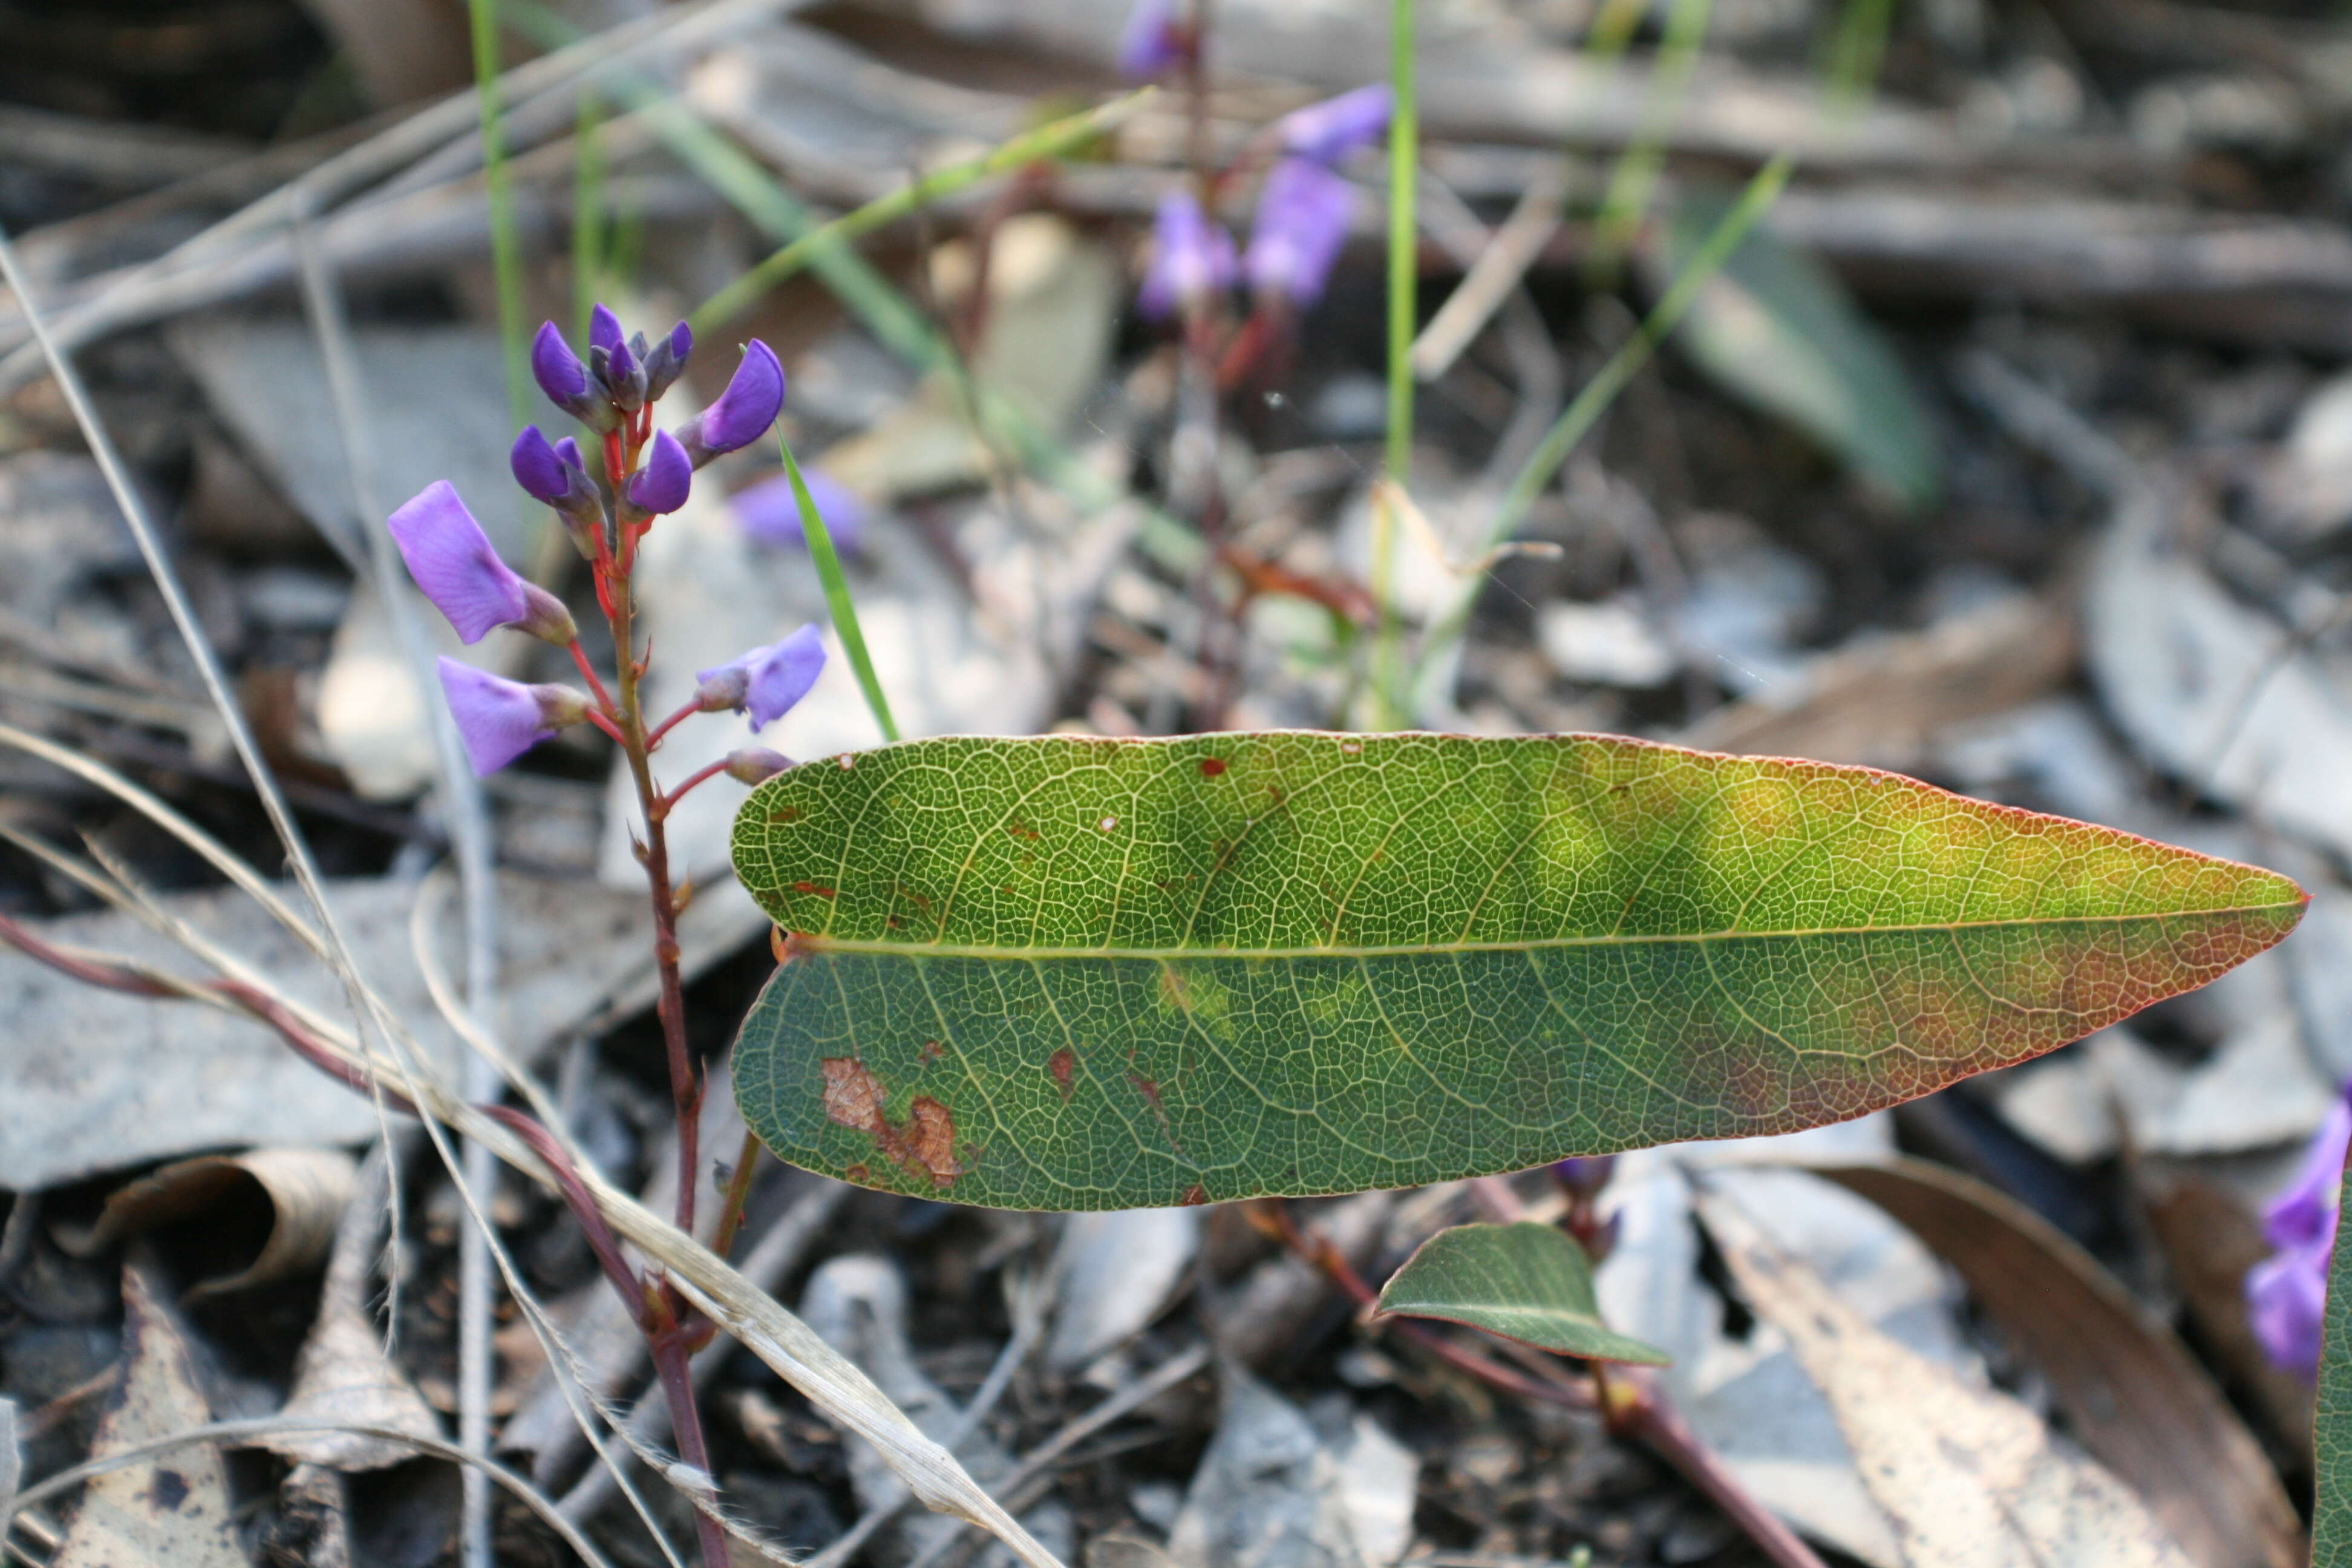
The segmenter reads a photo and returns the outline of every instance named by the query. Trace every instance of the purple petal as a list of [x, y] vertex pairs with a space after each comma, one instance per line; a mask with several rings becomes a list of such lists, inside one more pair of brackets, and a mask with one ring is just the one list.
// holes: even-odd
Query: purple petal
[[710, 456], [736, 450], [760, 438], [774, 424], [785, 396], [785, 378], [774, 353], [757, 339], [747, 343], [744, 355], [723, 395], [703, 414], [697, 426], [699, 444]]
[[2245, 1277], [2245, 1295], [2251, 1326], [2264, 1352], [2276, 1365], [2315, 1381], [2320, 1358], [2328, 1268], [2333, 1246], [2316, 1244], [2285, 1249], [2254, 1266]]
[[1235, 271], [1233, 242], [1223, 228], [1207, 219], [1190, 188], [1180, 184], [1162, 197], [1156, 215], [1153, 258], [1139, 293], [1139, 307], [1147, 318], [1163, 319], [1181, 308], [1197, 303], [1230, 285]]
[[521, 619], [529, 611], [521, 579], [499, 559], [478, 523], [448, 481], [437, 480], [395, 511], [387, 521], [414, 580], [467, 644], [475, 643], [495, 627]]
[[615, 314], [601, 302], [593, 306], [589, 335], [591, 348], [603, 348], [609, 353], [625, 343], [625, 335]]
[[1279, 161], [1266, 176], [1244, 265], [1253, 289], [1262, 294], [1279, 295], [1303, 310], [1319, 299], [1348, 237], [1356, 196], [1350, 183], [1316, 162], [1294, 157]]
[[[733, 495], [729, 501], [744, 531], [761, 542], [781, 548], [806, 546], [803, 521], [789, 474], [779, 474]], [[861, 547], [866, 508], [856, 493], [819, 468], [804, 468], [802, 475], [819, 514], [837, 550], [856, 554]]]
[[438, 674], [453, 717], [477, 776], [486, 776], [505, 767], [541, 741], [558, 732], [549, 721], [541, 695], [533, 687], [504, 679], [444, 656], [437, 662]]
[[1177, 24], [1176, 0], [1138, 0], [1123, 30], [1118, 56], [1118, 68], [1129, 80], [1146, 81], [1163, 76], [1181, 63], [1185, 55]]
[[2307, 1244], [2334, 1230], [2336, 1201], [2344, 1177], [2347, 1149], [2352, 1149], [2352, 1105], [2339, 1093], [2326, 1117], [2307, 1145], [2305, 1157], [2292, 1184], [2273, 1198], [2265, 1212], [2265, 1232], [2274, 1247], [2284, 1247]]
[[631, 503], [645, 511], [656, 514], [673, 512], [685, 504], [690, 491], [694, 465], [677, 439], [667, 431], [657, 431], [655, 436], [645, 467], [629, 479], [625, 491]]
[[536, 500], [551, 506], [560, 504], [569, 491], [570, 480], [559, 447], [551, 445], [536, 426], [526, 426], [510, 449], [510, 468], [519, 485]]
[[1391, 118], [1393, 99], [1390, 86], [1376, 83], [1290, 113], [1278, 123], [1283, 143], [1288, 153], [1330, 165], [1384, 134]]
[[693, 343], [693, 335], [688, 323], [682, 320], [674, 328], [668, 339], [670, 356], [675, 363], [683, 364], [689, 355]]
[[534, 341], [531, 354], [531, 366], [535, 379], [551, 401], [565, 406], [586, 395], [588, 385], [586, 370], [569, 347], [552, 321], [544, 322]]
[[555, 443], [554, 449], [558, 457], [567, 467], [585, 471], [585, 463], [576, 439], [567, 437]]

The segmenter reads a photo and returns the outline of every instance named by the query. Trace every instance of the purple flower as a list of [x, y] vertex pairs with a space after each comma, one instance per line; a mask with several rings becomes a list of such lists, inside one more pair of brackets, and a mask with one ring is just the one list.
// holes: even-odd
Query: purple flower
[[1348, 181], [1316, 162], [1292, 156], [1277, 163], [1265, 178], [1244, 264], [1253, 289], [1261, 296], [1286, 298], [1295, 308], [1305, 309], [1320, 298], [1348, 236], [1354, 205], [1354, 190]]
[[510, 449], [510, 468], [519, 485], [535, 499], [549, 506], [562, 506], [571, 489], [571, 479], [559, 447], [550, 443], [536, 426], [526, 426]]
[[1286, 153], [1334, 165], [1350, 153], [1385, 134], [1391, 117], [1393, 99], [1390, 86], [1375, 83], [1292, 112], [1276, 124]]
[[[729, 500], [741, 527], [754, 539], [774, 547], [806, 547], [803, 521], [789, 474], [779, 474], [734, 494]], [[856, 493], [819, 468], [803, 468], [803, 478], [820, 518], [838, 551], [856, 554], [861, 547], [866, 508]]]
[[2347, 1087], [2311, 1140], [2294, 1179], [2266, 1206], [2264, 1229], [2276, 1252], [2247, 1271], [2244, 1287], [2251, 1325], [2273, 1362], [2308, 1379], [2316, 1378], [2326, 1286], [2337, 1227], [2336, 1196], [2343, 1180], [2347, 1150], [2352, 1148], [2352, 1087]]
[[563, 727], [585, 721], [588, 710], [584, 696], [561, 685], [528, 685], [501, 678], [444, 656], [437, 662], [438, 674], [453, 717], [477, 776], [486, 776], [501, 769]]
[[808, 624], [775, 644], [751, 651], [726, 665], [698, 672], [699, 702], [704, 711], [748, 710], [755, 731], [781, 716], [806, 695], [823, 668], [825, 658], [818, 628]]
[[673, 512], [685, 504], [690, 490], [694, 466], [678, 440], [665, 430], [656, 434], [645, 467], [628, 479], [625, 494], [632, 506], [650, 515]]
[[1181, 308], [1193, 307], [1230, 285], [1235, 273], [1234, 246], [1225, 230], [1207, 218], [1191, 189], [1179, 184], [1162, 197], [1155, 218], [1154, 254], [1138, 296], [1139, 308], [1148, 319], [1163, 319]]
[[1607, 1185], [1613, 1172], [1614, 1155], [1601, 1155], [1591, 1157], [1573, 1157], [1557, 1162], [1552, 1168], [1555, 1178], [1570, 1192], [1587, 1199], [1596, 1195]]
[[551, 401], [567, 409], [587, 395], [588, 377], [584, 367], [568, 346], [554, 321], [544, 321], [535, 339], [531, 353], [531, 366], [536, 380]]
[[2332, 1236], [2326, 1241], [2284, 1249], [2249, 1268], [2244, 1285], [2250, 1324], [2264, 1352], [2276, 1365], [2315, 1382], [2321, 1353], [2327, 1279], [2333, 1247]]
[[523, 620], [530, 610], [523, 582], [496, 553], [479, 525], [449, 482], [438, 479], [393, 513], [387, 521], [414, 580], [467, 644], [477, 643], [494, 627]]
[[785, 395], [785, 377], [776, 355], [756, 338], [746, 345], [744, 355], [723, 395], [690, 424], [680, 438], [697, 468], [717, 456], [745, 447], [766, 433], [780, 413]]
[[593, 306], [589, 333], [592, 350], [600, 349], [609, 354], [625, 342], [625, 334], [615, 314], [601, 302]]
[[585, 475], [585, 464], [582, 452], [575, 438], [567, 436], [554, 444], [554, 450], [561, 461], [570, 468], [579, 469]]
[[1118, 57], [1118, 67], [1122, 75], [1131, 80], [1148, 81], [1167, 74], [1183, 63], [1190, 52], [1186, 31], [1178, 24], [1176, 0], [1138, 0], [1122, 33]]

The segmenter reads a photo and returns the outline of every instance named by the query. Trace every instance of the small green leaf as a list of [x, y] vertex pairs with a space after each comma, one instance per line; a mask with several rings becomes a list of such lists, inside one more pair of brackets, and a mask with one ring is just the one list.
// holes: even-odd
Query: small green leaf
[[[1856, 470], [1914, 508], [1932, 502], [1941, 487], [1941, 458], [1902, 363], [1871, 322], [1857, 310], [1838, 279], [1808, 253], [1759, 227], [1702, 289], [1679, 339], [1682, 347], [1706, 374], [1759, 408], [1794, 425]], [[1722, 197], [1700, 197], [1681, 203], [1666, 223], [1663, 274], [1677, 276], [1729, 205]]]
[[[2316, 1402], [2315, 1441], [2315, 1489], [2311, 1562], [2314, 1568], [2352, 1568], [2352, 1247], [2339, 1233], [2329, 1268]], [[2341, 1192], [2341, 1203], [2352, 1203], [2352, 1171], [2347, 1171]]]
[[1525, 1221], [1512, 1224], [1460, 1226], [1441, 1231], [1425, 1242], [1389, 1280], [1381, 1294], [1375, 1317], [1391, 1315], [1429, 1318], [1461, 1323], [1547, 1350], [1600, 1361], [1664, 1365], [1671, 1359], [1664, 1351], [1608, 1329], [1599, 1315], [1590, 1259], [1580, 1243], [1554, 1226]]
[[761, 785], [738, 815], [733, 858], [743, 884], [794, 943], [742, 1026], [734, 1077], [748, 1122], [782, 1159], [859, 1184], [991, 1206], [1097, 1210], [1410, 1185], [1666, 1142], [1789, 1131], [1859, 1115], [2053, 1048], [2213, 977], [2280, 940], [2301, 918], [2305, 896], [2287, 879], [2102, 828], [1984, 804], [1874, 770], [1708, 754], [1607, 736], [1483, 738], [1290, 731], [1128, 742], [1074, 736], [934, 738], [805, 763]]

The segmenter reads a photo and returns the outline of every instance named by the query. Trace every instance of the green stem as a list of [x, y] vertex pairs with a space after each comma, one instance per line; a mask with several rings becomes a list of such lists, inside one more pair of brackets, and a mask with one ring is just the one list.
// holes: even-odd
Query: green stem
[[499, 322], [512, 424], [518, 426], [529, 421], [531, 412], [520, 247], [504, 135], [499, 60], [497, 0], [468, 0], [473, 58], [479, 107], [486, 188], [490, 210], [492, 251]]
[[578, 100], [575, 135], [575, 161], [572, 240], [572, 275], [576, 340], [585, 342], [589, 332], [592, 314], [604, 273], [604, 167], [601, 134], [603, 106], [595, 93], [583, 89]]
[[1859, 113], [1867, 104], [1874, 90], [1891, 21], [1892, 0], [1849, 0], [1832, 46], [1828, 70], [1832, 108], [1843, 117]]
[[825, 247], [845, 243], [989, 176], [1060, 156], [1110, 130], [1131, 114], [1160, 89], [1148, 88], [1111, 102], [1052, 122], [1010, 141], [986, 153], [937, 170], [799, 237], [776, 250], [692, 311], [688, 323], [699, 336], [749, 307], [759, 296], [801, 269]]
[[779, 447], [803, 522], [804, 538], [824, 589], [835, 627], [885, 741], [892, 743], [901, 739], [870, 658], [838, 553], [792, 452], [780, 432]]
[[[1410, 354], [1417, 325], [1418, 243], [1416, 201], [1418, 128], [1415, 69], [1416, 19], [1414, 0], [1391, 0], [1391, 87], [1393, 102], [1389, 144], [1387, 474], [1401, 492], [1410, 482], [1413, 426], [1413, 381]], [[1373, 511], [1370, 587], [1377, 619], [1372, 657], [1372, 691], [1376, 713], [1384, 724], [1397, 716], [1392, 698], [1398, 657], [1399, 626], [1391, 598], [1396, 532], [1393, 508], [1376, 500]]]

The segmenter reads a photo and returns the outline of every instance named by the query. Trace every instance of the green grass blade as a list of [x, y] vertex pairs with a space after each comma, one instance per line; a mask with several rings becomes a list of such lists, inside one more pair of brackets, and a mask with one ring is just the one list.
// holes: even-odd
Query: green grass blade
[[779, 434], [779, 448], [802, 521], [804, 539], [821, 582], [835, 626], [870, 710], [886, 742], [894, 742], [901, 739], [866, 646], [842, 563], [826, 525], [809, 491], [791, 448]]
[[593, 306], [597, 301], [606, 269], [606, 253], [604, 229], [605, 170], [602, 139], [603, 104], [595, 93], [583, 89], [579, 95], [575, 126], [575, 153], [572, 239], [572, 275], [575, 342], [588, 340]]
[[518, 427], [529, 422], [532, 412], [520, 239], [504, 131], [497, 0], [468, 0], [472, 53], [478, 97], [486, 190], [489, 206], [495, 290], [511, 421]]
[[[1482, 556], [1513, 536], [1536, 500], [1580, 443], [1692, 308], [1703, 290], [1774, 204], [1794, 170], [1794, 155], [1782, 153], [1757, 173], [1732, 208], [1716, 225], [1633, 334], [1623, 342], [1551, 426], [1499, 501], [1486, 534], [1470, 553]], [[1475, 583], [1465, 590], [1432, 629], [1423, 647], [1420, 668], [1424, 674], [1437, 664], [1444, 651], [1465, 633], [1476, 595]]]
[[1654, 68], [1650, 89], [1635, 135], [1615, 167], [1596, 223], [1593, 251], [1586, 270], [1595, 287], [1613, 287], [1622, 258], [1631, 246], [1664, 164], [1665, 142], [1689, 89], [1710, 22], [1713, 0], [1675, 0]]
[[[1418, 325], [1418, 241], [1417, 215], [1418, 127], [1415, 53], [1417, 39], [1414, 0], [1391, 0], [1391, 88], [1393, 101], [1390, 142], [1387, 255], [1388, 325], [1386, 469], [1395, 486], [1409, 487], [1413, 434], [1414, 383], [1410, 351]], [[1396, 530], [1394, 508], [1375, 500], [1371, 519], [1372, 534], [1369, 587], [1377, 619], [1371, 654], [1370, 690], [1382, 728], [1404, 717], [1394, 700], [1400, 628], [1392, 600]]]
[[1858, 1115], [2048, 1050], [2213, 977], [2286, 935], [2305, 900], [2286, 879], [2105, 829], [1972, 801], [1874, 770], [1706, 754], [1618, 738], [1359, 735], [1293, 731], [1113, 742], [1089, 737], [943, 737], [813, 762], [761, 784], [736, 819], [738, 879], [797, 944], [745, 1022], [734, 1060], [749, 1124], [790, 1163], [871, 1185], [989, 1206], [1086, 1210], [1417, 1184], [1655, 1142], [1789, 1131]]
[[1056, 121], [1013, 139], [988, 153], [940, 168], [793, 239], [697, 308], [688, 320], [698, 335], [716, 328], [753, 303], [760, 295], [798, 272], [824, 247], [843, 245], [988, 177], [1067, 154], [1117, 127], [1160, 90], [1147, 88], [1111, 102]]
[[1525, 1222], [1460, 1226], [1440, 1231], [1416, 1250], [1382, 1288], [1374, 1317], [1396, 1315], [1457, 1322], [1559, 1353], [1601, 1361], [1663, 1366], [1672, 1360], [1663, 1350], [1608, 1329], [1599, 1311], [1590, 1258], [1577, 1241], [1553, 1226]]

